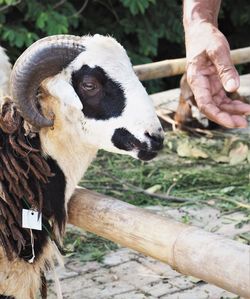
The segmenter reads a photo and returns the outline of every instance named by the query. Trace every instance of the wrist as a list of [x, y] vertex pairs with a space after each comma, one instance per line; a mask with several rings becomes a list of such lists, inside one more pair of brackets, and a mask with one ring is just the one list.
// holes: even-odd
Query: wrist
[[217, 21], [220, 5], [220, 0], [184, 0], [183, 11], [183, 21], [185, 33], [189, 28], [190, 26], [197, 25], [204, 22], [206, 23], [210, 23], [215, 26], [217, 27], [218, 25]]
[[217, 27], [210, 23], [206, 21], [200, 21], [196, 20], [198, 21], [193, 23], [185, 30], [185, 38], [186, 52], [187, 60], [192, 62], [194, 58], [200, 56], [198, 55], [204, 52], [205, 52], [212, 47], [216, 47], [217, 44], [221, 42], [224, 37], [220, 32]]

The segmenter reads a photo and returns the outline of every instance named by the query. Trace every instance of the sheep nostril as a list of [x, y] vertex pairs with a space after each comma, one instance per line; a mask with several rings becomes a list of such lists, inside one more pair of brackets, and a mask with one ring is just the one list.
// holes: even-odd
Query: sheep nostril
[[153, 150], [157, 150], [157, 151], [162, 149], [163, 148], [163, 144], [164, 138], [160, 135], [152, 134], [152, 135], [147, 132], [145, 134], [146, 138], [147, 136], [150, 140], [151, 148]]

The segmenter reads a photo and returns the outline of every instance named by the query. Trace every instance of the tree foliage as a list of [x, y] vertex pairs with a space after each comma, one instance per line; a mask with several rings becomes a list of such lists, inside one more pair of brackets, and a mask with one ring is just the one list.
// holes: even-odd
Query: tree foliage
[[[134, 64], [145, 63], [162, 59], [181, 57], [185, 55], [182, 22], [182, 0], [86, 0], [82, 1], [72, 0], [0, 0], [0, 29], [1, 43], [7, 50], [13, 62], [22, 51], [36, 40], [47, 35], [62, 34], [75, 34], [79, 35], [99, 33], [112, 35], [122, 43], [127, 50]], [[230, 42], [232, 48], [245, 46], [249, 44], [250, 14], [250, 3], [246, 0], [240, 0], [236, 3], [232, 0], [224, 0], [222, 6], [220, 17], [220, 25]]]

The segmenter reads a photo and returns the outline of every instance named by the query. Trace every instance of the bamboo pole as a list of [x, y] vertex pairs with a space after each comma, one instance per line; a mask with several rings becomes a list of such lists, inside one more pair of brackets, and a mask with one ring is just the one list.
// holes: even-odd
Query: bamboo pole
[[96, 234], [120, 244], [138, 251], [166, 263], [179, 272], [186, 275], [191, 275], [220, 287], [243, 297], [250, 298], [250, 247], [248, 246], [212, 233], [206, 232], [198, 228], [177, 222], [155, 214], [127, 203], [84, 189], [78, 188], [69, 203], [69, 222], [88, 231]]
[[[140, 80], [147, 80], [160, 78], [173, 76], [182, 74], [185, 72], [186, 64], [186, 58], [180, 58], [178, 59], [164, 60], [162, 61], [134, 66], [134, 69]], [[231, 51], [231, 57], [234, 64], [241, 64], [245, 63], [250, 62], [250, 47], [246, 47], [238, 49]]]

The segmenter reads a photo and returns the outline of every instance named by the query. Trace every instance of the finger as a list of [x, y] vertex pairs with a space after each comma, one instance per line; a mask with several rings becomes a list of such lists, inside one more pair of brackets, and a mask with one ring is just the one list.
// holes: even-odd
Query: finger
[[248, 126], [248, 122], [244, 116], [236, 115], [231, 115], [228, 113], [221, 110], [213, 104], [211, 103], [210, 103], [200, 108], [200, 111], [204, 114], [212, 121], [218, 124], [227, 128], [244, 128]]
[[235, 119], [235, 115], [232, 116], [218, 108], [217, 105], [219, 105], [224, 97], [225, 97], [225, 92], [222, 90], [224, 93], [221, 97], [217, 96], [217, 101], [214, 102], [214, 99], [211, 94], [211, 87], [209, 81], [207, 77], [200, 74], [200, 70], [198, 69], [196, 64], [189, 64], [187, 71], [187, 78], [191, 88], [194, 94], [195, 100], [200, 111], [209, 119], [225, 127], [230, 128], [244, 127], [247, 125], [246, 120], [242, 117]]
[[221, 40], [216, 44], [210, 49], [206, 52], [214, 64], [216, 68], [223, 85], [226, 91], [231, 92], [232, 92], [238, 89], [240, 83], [239, 76], [232, 62], [230, 55], [230, 50], [227, 42], [224, 36], [217, 37]]
[[233, 114], [232, 119], [234, 123], [234, 127], [232, 128], [247, 128], [248, 126], [248, 122], [246, 118], [238, 115], [234, 115]]
[[237, 100], [235, 100], [227, 99], [229, 100], [224, 102], [224, 100], [220, 105], [219, 103], [219, 108], [224, 111], [228, 113], [242, 115], [250, 115], [250, 105]]
[[219, 78], [217, 74], [217, 71], [214, 65], [213, 66], [203, 67], [203, 69], [199, 70], [199, 73], [204, 76], [211, 76], [213, 75], [218, 77]]

